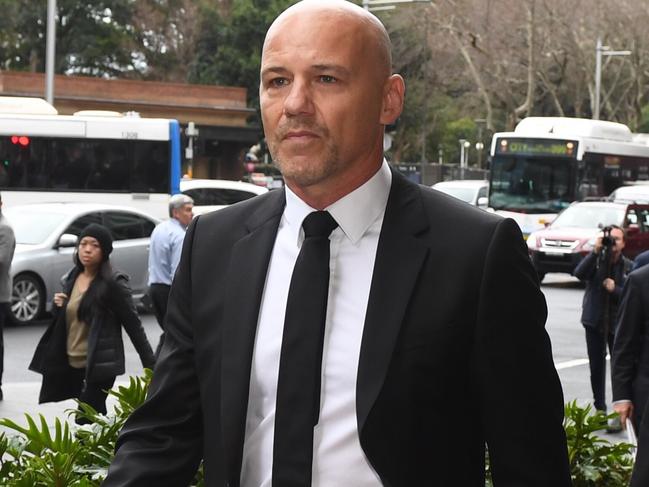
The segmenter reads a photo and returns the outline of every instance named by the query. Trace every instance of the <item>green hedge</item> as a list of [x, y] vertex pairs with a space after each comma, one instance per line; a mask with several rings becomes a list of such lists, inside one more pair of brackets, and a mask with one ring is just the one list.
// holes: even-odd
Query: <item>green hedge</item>
[[[79, 427], [55, 418], [53, 429], [41, 414], [37, 420], [26, 414], [27, 426], [22, 426], [9, 419], [0, 419], [0, 425], [15, 431], [12, 435], [0, 433], [0, 485], [10, 487], [98, 487], [105, 477], [107, 469], [111, 461], [117, 436], [128, 416], [144, 401], [151, 376], [151, 370], [146, 370], [143, 377], [131, 377], [128, 386], [120, 386], [109, 393], [117, 399], [113, 414], [101, 415], [85, 404], [81, 404], [82, 414], [93, 423]], [[564, 427], [567, 435], [570, 464], [574, 487], [627, 487], [633, 466], [631, 454], [632, 446], [626, 443], [612, 443], [596, 434], [606, 427], [607, 415], [592, 413], [590, 406], [582, 408], [573, 401], [565, 406]], [[204, 486], [202, 468], [198, 472], [191, 486]], [[486, 460], [487, 486], [492, 486], [487, 454]], [[69, 414], [78, 414], [76, 409]]]

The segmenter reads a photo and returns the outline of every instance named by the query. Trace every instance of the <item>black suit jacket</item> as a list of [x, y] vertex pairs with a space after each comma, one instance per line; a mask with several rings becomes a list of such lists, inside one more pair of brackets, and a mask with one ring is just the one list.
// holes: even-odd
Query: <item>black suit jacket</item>
[[632, 479], [631, 487], [646, 487], [649, 483], [649, 423], [647, 419], [649, 412], [649, 338], [649, 266], [645, 265], [629, 274], [624, 289], [619, 311], [618, 324], [612, 358], [612, 374], [613, 400], [629, 399], [634, 403], [634, 424], [637, 429], [639, 445]]
[[635, 409], [635, 418], [636, 427], [640, 426], [637, 420], [642, 417], [649, 394], [649, 266], [644, 266], [629, 274], [624, 288], [617, 321], [617, 328], [612, 356], [612, 379], [613, 401], [626, 399], [633, 401]]
[[[413, 184], [395, 172], [378, 247], [362, 341], [357, 379], [357, 416], [361, 447], [386, 486], [484, 487], [484, 444], [488, 442], [496, 486], [570, 486], [564, 431], [562, 394], [545, 329], [546, 307], [518, 227], [513, 222], [479, 210], [433, 190]], [[168, 309], [167, 334], [146, 402], [129, 420], [121, 434], [105, 486], [186, 486], [203, 457], [207, 486], [239, 486], [251, 361], [259, 308], [270, 255], [285, 203], [284, 192], [277, 191], [196, 219], [187, 232], [183, 254], [172, 288]]]

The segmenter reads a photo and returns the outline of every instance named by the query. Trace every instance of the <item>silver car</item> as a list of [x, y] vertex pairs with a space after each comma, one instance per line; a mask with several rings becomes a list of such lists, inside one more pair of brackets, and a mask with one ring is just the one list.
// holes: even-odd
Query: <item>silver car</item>
[[180, 181], [180, 189], [182, 193], [191, 197], [194, 201], [193, 214], [198, 215], [220, 209], [235, 203], [246, 200], [269, 191], [266, 187], [240, 181], [236, 181], [212, 179], [184, 179]]
[[8, 207], [2, 211], [15, 231], [17, 245], [11, 268], [13, 280], [10, 320], [15, 324], [29, 324], [40, 318], [47, 311], [51, 310], [53, 294], [61, 290], [61, 278], [73, 265], [73, 254], [78, 236], [83, 228], [91, 223], [99, 223], [109, 228], [114, 238], [111, 262], [114, 268], [122, 270], [130, 276], [130, 283], [135, 299], [141, 299], [147, 288], [149, 238], [158, 220], [147, 214], [131, 208], [100, 204], [70, 203], [49, 203]]

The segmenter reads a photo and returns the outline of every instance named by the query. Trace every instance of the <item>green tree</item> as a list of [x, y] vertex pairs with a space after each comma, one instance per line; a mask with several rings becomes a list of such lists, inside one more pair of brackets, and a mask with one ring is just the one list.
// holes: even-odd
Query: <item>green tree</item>
[[247, 88], [249, 104], [255, 108], [259, 107], [258, 91], [262, 44], [268, 27], [279, 13], [297, 0], [240, 0], [233, 3], [229, 15], [220, 14], [216, 5], [202, 4], [200, 10], [200, 25], [196, 43], [196, 54], [191, 67], [189, 81], [195, 83], [241, 86]]
[[[145, 66], [139, 65], [133, 55], [136, 47], [134, 32], [131, 22], [134, 10], [134, 0], [108, 0], [80, 2], [76, 0], [58, 0], [56, 18], [56, 59], [55, 72], [62, 74], [81, 74], [106, 77], [129, 76], [142, 70]], [[47, 0], [0, 0], [0, 8], [3, 14], [0, 20], [0, 68], [36, 72], [43, 72], [45, 68]]]
[[32, 2], [24, 0], [18, 2], [14, 0], [0, 0], [0, 43], [0, 69], [25, 70], [35, 71], [41, 67], [40, 59], [45, 56], [45, 35], [46, 1], [36, 1]]

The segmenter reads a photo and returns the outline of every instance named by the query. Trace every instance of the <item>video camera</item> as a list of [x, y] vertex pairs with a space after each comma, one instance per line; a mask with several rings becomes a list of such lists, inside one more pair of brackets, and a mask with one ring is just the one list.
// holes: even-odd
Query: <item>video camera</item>
[[613, 247], [615, 246], [616, 242], [615, 238], [611, 235], [611, 231], [616, 227], [608, 225], [602, 228], [602, 236], [601, 240], [602, 246], [601, 250], [598, 256], [598, 267], [603, 266], [607, 269], [609, 269], [611, 264], [610, 260]]
[[602, 244], [602, 246], [609, 249], [614, 246], [616, 242], [614, 238], [612, 237], [611, 236], [611, 232], [614, 227], [610, 226], [607, 226], [602, 229], [603, 235], [601, 240]]

